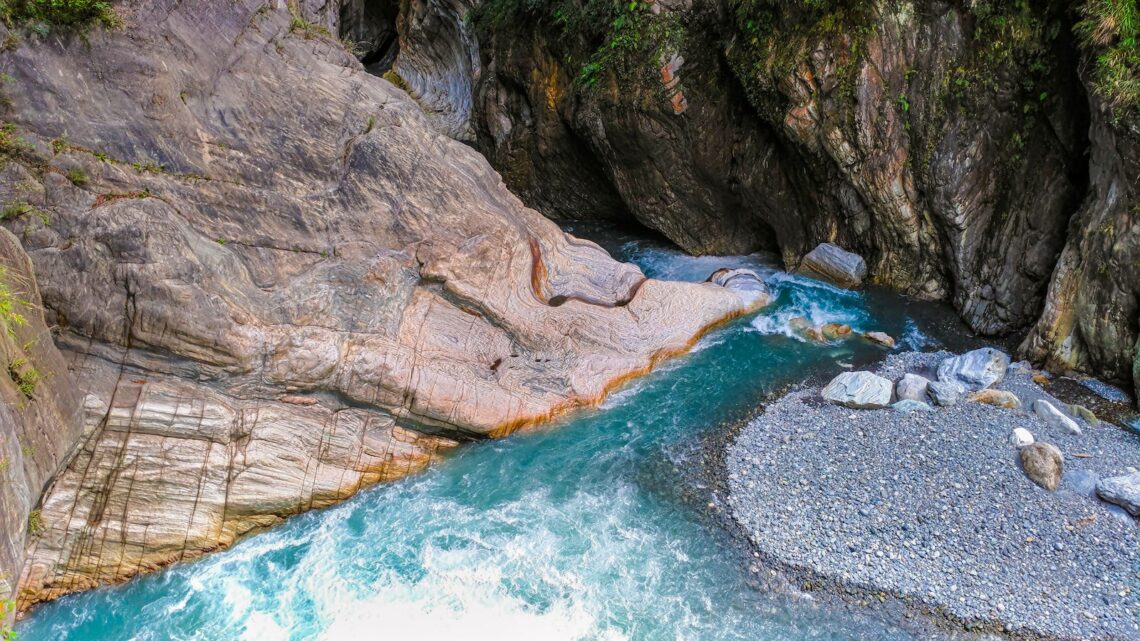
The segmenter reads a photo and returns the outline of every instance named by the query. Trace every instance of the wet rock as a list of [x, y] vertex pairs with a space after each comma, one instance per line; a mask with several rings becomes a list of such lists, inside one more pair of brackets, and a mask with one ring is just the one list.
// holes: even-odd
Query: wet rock
[[1129, 474], [1101, 479], [1096, 486], [1096, 492], [1103, 500], [1120, 506], [1134, 516], [1140, 517], [1140, 472], [1134, 472]]
[[1022, 448], [1033, 444], [1035, 440], [1032, 434], [1026, 428], [1015, 428], [1010, 435], [1010, 444], [1017, 448]]
[[866, 332], [862, 334], [863, 338], [871, 342], [893, 349], [897, 344], [895, 339], [889, 335], [883, 332], [873, 331], [875, 332]]
[[954, 405], [960, 400], [962, 393], [961, 386], [956, 383], [937, 381], [931, 381], [928, 386], [928, 393], [936, 405], [943, 406], [950, 406]]
[[802, 260], [797, 271], [823, 278], [843, 287], [853, 288], [861, 285], [867, 274], [867, 267], [865, 261], [859, 255], [845, 250], [831, 243], [822, 243], [806, 255]]
[[834, 403], [853, 408], [866, 409], [876, 409], [888, 406], [890, 402], [893, 385], [889, 380], [868, 372], [844, 372], [835, 377], [822, 391], [823, 398]]
[[960, 384], [965, 390], [976, 390], [986, 388], [998, 383], [1004, 378], [1010, 362], [1009, 356], [999, 350], [992, 348], [983, 348], [944, 360], [938, 367], [937, 377], [940, 381]]
[[820, 327], [813, 326], [807, 318], [801, 317], [796, 317], [789, 320], [788, 324], [790, 329], [799, 336], [809, 341], [819, 343], [826, 343], [828, 340]]
[[1016, 395], [1009, 391], [990, 389], [984, 389], [970, 395], [967, 399], [976, 402], [991, 405], [1007, 409], [1017, 409], [1022, 406], [1021, 402]]
[[1072, 434], [1081, 434], [1081, 429], [1077, 423], [1059, 410], [1048, 401], [1043, 399], [1034, 401], [1033, 406], [1034, 413], [1045, 422], [1052, 427], [1062, 429]]
[[911, 400], [925, 402], [928, 396], [928, 389], [930, 381], [924, 377], [916, 374], [907, 373], [896, 383], [896, 396], [901, 400]]
[[822, 335], [829, 341], [834, 341], [846, 338], [852, 333], [852, 329], [849, 325], [838, 323], [827, 323], [820, 328]]
[[903, 413], [922, 412], [934, 411], [932, 407], [926, 403], [918, 400], [905, 399], [897, 402], [891, 405], [892, 409]]
[[760, 275], [753, 270], [744, 268], [731, 269], [723, 268], [713, 273], [707, 280], [715, 284], [735, 292], [756, 305], [764, 305], [769, 301], [770, 295], [769, 289]]
[[1043, 442], [1037, 442], [1020, 449], [1020, 458], [1023, 468], [1027, 476], [1035, 483], [1049, 491], [1055, 491], [1061, 480], [1064, 470], [1063, 458], [1059, 449], [1054, 445]]

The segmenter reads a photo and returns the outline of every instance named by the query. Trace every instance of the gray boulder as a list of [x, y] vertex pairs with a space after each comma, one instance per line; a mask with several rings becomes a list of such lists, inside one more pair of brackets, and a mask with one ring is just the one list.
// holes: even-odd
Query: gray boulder
[[1101, 479], [1096, 486], [1096, 492], [1103, 500], [1120, 506], [1126, 510], [1132, 515], [1140, 517], [1140, 472], [1134, 472], [1129, 474]]
[[1020, 459], [1025, 473], [1032, 481], [1048, 491], [1055, 491], [1062, 478], [1064, 471], [1063, 457], [1059, 449], [1054, 445], [1043, 442], [1037, 442], [1020, 449]]
[[960, 399], [962, 393], [962, 389], [958, 384], [939, 381], [930, 381], [927, 390], [929, 395], [936, 405], [947, 407], [956, 404]]
[[904, 413], [923, 412], [934, 411], [931, 406], [924, 402], [916, 400], [905, 399], [897, 402], [892, 405], [892, 409]]
[[863, 258], [856, 254], [845, 250], [831, 243], [822, 243], [806, 255], [800, 263], [798, 271], [810, 275], [817, 276], [835, 283], [843, 287], [858, 287], [867, 276], [867, 267]]
[[907, 373], [900, 379], [896, 385], [896, 394], [899, 400], [911, 400], [926, 403], [928, 388], [930, 381], [924, 377], [916, 374]]
[[823, 398], [834, 403], [853, 408], [866, 409], [875, 409], [887, 407], [890, 403], [893, 386], [889, 380], [868, 372], [844, 372], [835, 377], [822, 391]]
[[937, 376], [940, 381], [958, 384], [966, 390], [976, 390], [989, 387], [999, 382], [1004, 378], [1010, 362], [1009, 356], [999, 350], [991, 348], [983, 348], [943, 360], [938, 369]]
[[766, 304], [770, 296], [767, 285], [758, 273], [750, 269], [740, 268], [734, 269], [722, 268], [710, 275], [707, 281], [733, 291], [752, 301], [762, 304]]
[[1072, 434], [1082, 434], [1081, 429], [1077, 423], [1071, 418], [1067, 416], [1046, 400], [1040, 399], [1033, 402], [1034, 413], [1045, 422], [1052, 427], [1063, 429]]

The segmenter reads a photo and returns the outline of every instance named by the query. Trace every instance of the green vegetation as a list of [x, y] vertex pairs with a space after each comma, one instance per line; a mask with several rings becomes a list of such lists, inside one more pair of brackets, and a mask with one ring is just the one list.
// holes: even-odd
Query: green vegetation
[[38, 217], [42, 223], [46, 226], [50, 224], [50, 217], [47, 212], [32, 205], [26, 202], [17, 202], [6, 205], [0, 211], [0, 221], [19, 218], [30, 214]]
[[1135, 0], [1087, 0], [1080, 9], [1082, 19], [1076, 26], [1076, 31], [1082, 42], [1089, 50], [1097, 54], [1095, 68], [1093, 72], [1093, 89], [1114, 111], [1119, 118], [1129, 115], [1134, 118], [1140, 115], [1140, 7]]
[[34, 32], [47, 33], [53, 27], [83, 31], [95, 24], [101, 24], [110, 28], [118, 27], [122, 23], [109, 2], [104, 0], [0, 0], [0, 19], [9, 26], [26, 25]]
[[28, 533], [34, 537], [41, 535], [44, 530], [44, 526], [41, 509], [37, 508], [30, 512], [28, 518]]
[[287, 4], [292, 18], [290, 28], [290, 33], [299, 33], [307, 40], [319, 37], [332, 38], [332, 34], [325, 26], [306, 21], [303, 16], [300, 8], [295, 1], [291, 1]]
[[15, 328], [27, 324], [26, 318], [20, 313], [19, 309], [28, 306], [27, 302], [17, 297], [12, 291], [7, 280], [7, 268], [0, 266], [0, 326], [9, 337], [15, 338]]
[[584, 87], [594, 86], [608, 72], [623, 80], [636, 82], [654, 79], [666, 53], [677, 50], [682, 43], [685, 29], [672, 11], [654, 15], [651, 3], [634, 0], [492, 0], [477, 8], [471, 17], [482, 40], [490, 42], [494, 35], [523, 33], [537, 29], [546, 34], [564, 62], [577, 70], [577, 82]]
[[14, 600], [0, 600], [0, 641], [16, 641], [17, 637], [17, 633], [11, 628], [9, 623], [15, 611], [16, 604]]
[[33, 399], [36, 388], [41, 379], [41, 373], [24, 358], [20, 357], [15, 359], [8, 364], [8, 370], [9, 376], [20, 392], [28, 399]]
[[160, 174], [165, 171], [165, 166], [152, 159], [146, 158], [134, 162], [130, 165], [138, 172]]
[[65, 175], [72, 184], [79, 186], [83, 186], [89, 183], [89, 179], [84, 170], [78, 167], [76, 167], [67, 171]]

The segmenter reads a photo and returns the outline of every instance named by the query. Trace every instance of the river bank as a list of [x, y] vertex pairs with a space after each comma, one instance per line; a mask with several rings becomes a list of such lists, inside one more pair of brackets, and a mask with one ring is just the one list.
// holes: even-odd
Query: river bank
[[[820, 383], [802, 386], [769, 405], [763, 414], [748, 422], [724, 451], [724, 470], [728, 509], [761, 558], [790, 571], [809, 587], [850, 595], [859, 599], [898, 600], [910, 608], [947, 618], [970, 629], [1008, 633], [1020, 638], [1137, 638], [1138, 606], [1136, 584], [1140, 558], [1135, 521], [1121, 510], [1094, 498], [1095, 477], [1112, 476], [1140, 463], [1136, 437], [1107, 422], [1092, 426], [1080, 420], [1080, 436], [1047, 425], [1028, 410], [1037, 398], [1065, 407], [1033, 380], [1033, 372], [1012, 367], [999, 388], [1016, 394], [1024, 405], [1019, 411], [969, 401], [928, 412], [903, 413], [892, 409], [860, 410], [833, 405], [820, 398]], [[1040, 440], [1056, 444], [1064, 452], [1065, 474], [1061, 487], [1051, 494], [1030, 481], [1019, 467], [1017, 450], [1008, 443], [1013, 428], [1026, 427]], [[892, 355], [877, 371], [892, 381], [911, 371], [930, 373], [948, 353]]]

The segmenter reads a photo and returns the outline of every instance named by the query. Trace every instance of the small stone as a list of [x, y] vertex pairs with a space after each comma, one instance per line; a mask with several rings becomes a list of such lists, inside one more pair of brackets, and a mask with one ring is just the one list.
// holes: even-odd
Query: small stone
[[894, 410], [905, 413], [918, 412], [926, 412], [933, 411], [932, 407], [926, 403], [918, 400], [905, 399], [897, 402], [891, 406]]
[[1067, 408], [1071, 414], [1079, 417], [1084, 420], [1090, 425], [1094, 426], [1099, 425], [1100, 421], [1093, 411], [1084, 406], [1076, 404], [1068, 404]]
[[1120, 506], [1134, 516], [1140, 517], [1140, 473], [1134, 472], [1127, 475], [1111, 477], [1102, 479], [1097, 483], [1096, 492], [1103, 500]]
[[1010, 444], [1018, 448], [1026, 447], [1033, 444], [1035, 440], [1032, 434], [1028, 429], [1018, 427], [1011, 432], [1010, 439]]
[[986, 404], [1007, 409], [1016, 409], [1020, 408], [1022, 404], [1014, 393], [1002, 390], [988, 389], [984, 389], [970, 395], [967, 399], [976, 402]]
[[801, 262], [797, 271], [821, 277], [841, 286], [850, 288], [859, 286], [867, 275], [867, 267], [863, 258], [856, 254], [847, 251], [831, 243], [822, 243], [806, 255]]
[[928, 386], [928, 393], [936, 405], [947, 407], [956, 404], [960, 398], [962, 393], [962, 387], [955, 383], [950, 383], [938, 381], [931, 381]]
[[1033, 407], [1034, 413], [1040, 418], [1052, 427], [1061, 428], [1072, 434], [1078, 435], [1082, 433], [1080, 428], [1074, 420], [1068, 417], [1046, 400], [1040, 399], [1033, 402]]
[[909, 400], [925, 402], [930, 381], [924, 377], [914, 374], [907, 373], [900, 379], [896, 385], [896, 395], [901, 400]]
[[823, 399], [848, 407], [862, 409], [874, 409], [886, 407], [890, 402], [893, 385], [889, 380], [868, 372], [844, 372], [835, 377], [822, 391]]
[[1043, 386], [1050, 382], [1049, 378], [1043, 374], [1035, 374], [1032, 378], [1033, 382], [1039, 386]]
[[1009, 356], [999, 350], [992, 348], [982, 348], [959, 356], [947, 358], [939, 365], [937, 377], [939, 381], [957, 383], [968, 389], [976, 390], [989, 387], [1003, 380], [1010, 363]]
[[1056, 446], [1043, 442], [1037, 442], [1021, 449], [1020, 458], [1024, 470], [1027, 476], [1035, 483], [1049, 491], [1055, 491], [1059, 484], [1063, 475], [1064, 467], [1062, 454]]
[[875, 332], [866, 332], [862, 334], [863, 338], [871, 342], [890, 348], [894, 348], [896, 345], [896, 340], [889, 335], [883, 332], [873, 331]]

